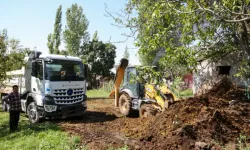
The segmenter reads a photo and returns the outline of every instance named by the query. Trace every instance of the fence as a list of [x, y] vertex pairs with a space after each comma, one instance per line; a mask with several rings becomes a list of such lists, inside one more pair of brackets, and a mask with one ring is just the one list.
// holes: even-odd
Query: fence
[[114, 81], [113, 80], [109, 80], [111, 81], [103, 82], [101, 84], [101, 88], [102, 90], [107, 92], [111, 92], [114, 87]]

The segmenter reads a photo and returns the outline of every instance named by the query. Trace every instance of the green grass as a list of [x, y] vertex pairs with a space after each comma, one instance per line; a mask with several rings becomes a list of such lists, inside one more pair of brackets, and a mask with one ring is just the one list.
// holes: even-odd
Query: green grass
[[30, 124], [26, 117], [22, 117], [25, 114], [21, 114], [21, 116], [19, 123], [19, 127], [20, 131], [19, 131], [12, 133], [9, 132], [9, 125], [8, 123], [9, 119], [9, 115], [8, 113], [0, 112], [0, 150], [48, 150], [46, 149], [55, 150], [68, 150], [75, 149], [79, 147], [78, 145], [80, 142], [80, 138], [78, 137], [69, 137], [69, 135], [61, 130], [60, 129], [57, 125], [50, 122], [46, 122], [37, 124]]
[[193, 96], [193, 92], [192, 89], [187, 89], [187, 90], [180, 92], [180, 97], [184, 98], [191, 97]]
[[101, 90], [88, 90], [87, 93], [86, 92], [88, 98], [104, 97], [108, 97], [109, 95], [109, 93], [105, 91]]

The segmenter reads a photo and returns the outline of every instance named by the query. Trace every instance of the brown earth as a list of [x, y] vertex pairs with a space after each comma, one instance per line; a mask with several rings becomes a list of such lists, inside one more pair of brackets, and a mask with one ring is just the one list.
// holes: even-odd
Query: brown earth
[[[236, 149], [239, 144], [239, 138], [240, 134], [245, 136], [250, 137], [250, 103], [246, 98], [243, 91], [235, 87], [229, 82], [225, 80], [208, 93], [198, 97], [191, 98], [177, 102], [170, 107], [166, 112], [159, 114], [155, 117], [149, 118], [125, 118], [119, 117], [119, 115], [113, 106], [112, 100], [92, 100], [88, 101], [88, 110], [82, 120], [72, 119], [58, 124], [70, 134], [80, 136], [82, 144], [94, 150], [100, 149], [117, 148], [127, 146], [132, 149], [169, 149], [173, 150], [204, 149], [222, 149], [223, 147], [229, 149]], [[240, 146], [250, 143], [250, 139], [246, 139]], [[244, 138], [242, 138], [241, 143]]]

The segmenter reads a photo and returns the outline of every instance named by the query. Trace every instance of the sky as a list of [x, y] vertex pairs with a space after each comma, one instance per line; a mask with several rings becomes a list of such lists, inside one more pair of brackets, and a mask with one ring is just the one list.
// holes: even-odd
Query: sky
[[[93, 33], [97, 30], [99, 39], [105, 42], [109, 41], [111, 37], [111, 42], [123, 41], [127, 38], [121, 34], [125, 33], [130, 34], [128, 29], [122, 29], [112, 25], [115, 21], [111, 18], [105, 16], [105, 5], [106, 3], [110, 11], [114, 12], [118, 12], [125, 7], [126, 0], [39, 0], [1, 0], [0, 3], [1, 8], [0, 11], [0, 30], [7, 29], [9, 38], [15, 38], [20, 40], [23, 47], [27, 47], [32, 48], [36, 47], [37, 50], [42, 52], [48, 54], [47, 42], [47, 38], [48, 34], [53, 32], [54, 26], [55, 17], [57, 8], [62, 4], [62, 17], [63, 29], [66, 24], [65, 12], [72, 4], [76, 3], [84, 8], [83, 9], [86, 16], [89, 21], [88, 31], [92, 37]], [[138, 49], [134, 45], [134, 40], [131, 38], [125, 42], [121, 43], [112, 43], [117, 46], [116, 54], [116, 58], [115, 60], [117, 64], [122, 57], [126, 46], [129, 48], [130, 58], [130, 64], [135, 65], [140, 64], [137, 56], [136, 56]]]

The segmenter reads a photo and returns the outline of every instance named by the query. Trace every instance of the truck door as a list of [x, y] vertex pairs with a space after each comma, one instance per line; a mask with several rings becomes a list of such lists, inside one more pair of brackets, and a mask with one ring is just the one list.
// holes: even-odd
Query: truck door
[[44, 75], [43, 74], [44, 71], [43, 66], [43, 62], [41, 60], [37, 60], [39, 61], [32, 62], [32, 68], [31, 85], [31, 90], [32, 92], [35, 96], [37, 105], [43, 106], [41, 105], [43, 105], [42, 100], [43, 99], [42, 96], [44, 92], [43, 83], [43, 79]]

